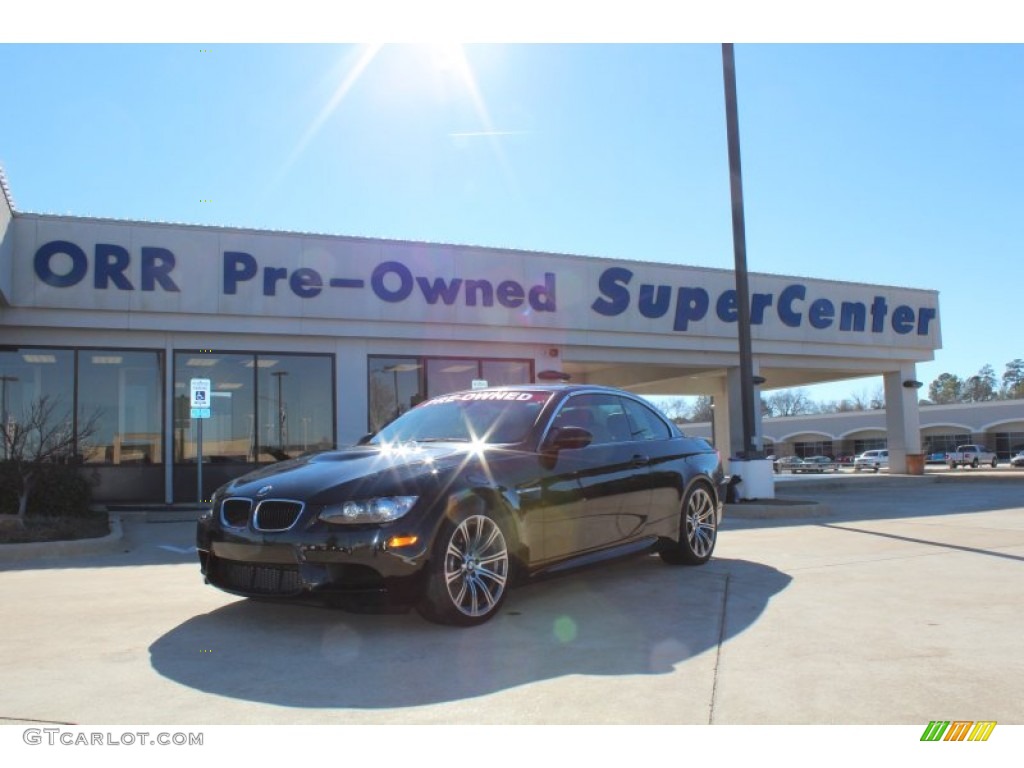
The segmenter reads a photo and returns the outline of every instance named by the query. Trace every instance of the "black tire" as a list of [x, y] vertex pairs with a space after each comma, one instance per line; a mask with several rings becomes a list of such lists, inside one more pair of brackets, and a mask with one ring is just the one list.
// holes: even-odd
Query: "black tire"
[[991, 468], [996, 468], [997, 466], [997, 459], [995, 458], [993, 458], [991, 462]]
[[679, 540], [671, 543], [658, 552], [662, 560], [671, 565], [700, 565], [706, 563], [711, 558], [717, 539], [717, 506], [714, 496], [709, 487], [702, 483], [692, 485], [685, 495], [681, 513]]
[[971, 465], [972, 468], [976, 468], [979, 466], [979, 462], [977, 458], [975, 457], [972, 462]]
[[957, 464], [954, 460], [948, 463], [949, 469], [954, 470], [957, 468]]
[[440, 528], [427, 569], [427, 584], [417, 610], [425, 618], [432, 622], [449, 625], [468, 626], [482, 624], [496, 615], [505, 599], [510, 580], [511, 557], [509, 553], [509, 537], [499, 519], [481, 504], [479, 509], [459, 511], [453, 519], [445, 521]]

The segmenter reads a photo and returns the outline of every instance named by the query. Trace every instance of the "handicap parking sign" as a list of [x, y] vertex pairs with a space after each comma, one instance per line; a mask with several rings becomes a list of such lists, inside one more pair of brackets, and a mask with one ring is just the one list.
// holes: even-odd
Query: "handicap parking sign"
[[211, 383], [209, 379], [191, 379], [190, 385], [191, 397], [191, 409], [202, 408], [210, 408], [210, 395]]

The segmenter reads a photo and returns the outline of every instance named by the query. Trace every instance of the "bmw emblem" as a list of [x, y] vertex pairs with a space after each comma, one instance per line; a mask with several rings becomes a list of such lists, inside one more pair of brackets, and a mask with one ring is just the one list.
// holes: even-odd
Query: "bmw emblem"
[[272, 485], [267, 485], [262, 487], [257, 491], [256, 496], [258, 497], [262, 497], [269, 493], [272, 489]]

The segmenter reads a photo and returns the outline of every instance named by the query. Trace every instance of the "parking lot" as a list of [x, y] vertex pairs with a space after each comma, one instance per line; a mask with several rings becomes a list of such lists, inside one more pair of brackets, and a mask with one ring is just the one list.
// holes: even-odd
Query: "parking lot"
[[42, 559], [0, 566], [5, 620], [0, 639], [0, 718], [6, 723], [147, 724], [487, 724], [925, 724], [934, 719], [972, 719], [1024, 724], [1021, 594], [1024, 590], [1024, 473], [999, 470], [929, 473], [922, 477], [850, 474], [817, 478], [783, 476], [776, 495], [809, 502], [794, 516], [782, 502], [775, 517], [747, 516], [735, 505], [721, 532], [714, 560], [703, 568], [666, 568], [657, 557], [641, 557], [514, 590], [497, 619], [466, 631], [427, 624], [416, 614], [360, 615], [322, 608], [273, 604], [235, 598], [202, 584], [193, 548], [193, 523], [128, 520], [117, 552]]

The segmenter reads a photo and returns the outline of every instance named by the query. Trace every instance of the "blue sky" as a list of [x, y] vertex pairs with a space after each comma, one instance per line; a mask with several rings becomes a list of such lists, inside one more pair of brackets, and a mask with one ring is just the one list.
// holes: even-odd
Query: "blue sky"
[[[5, 75], [0, 156], [16, 205], [24, 211], [251, 227], [482, 245], [727, 268], [733, 265], [720, 45], [711, 43], [416, 45], [86, 44], [7, 44], [0, 45], [0, 69]], [[1024, 46], [1011, 44], [737, 44], [736, 56], [749, 270], [939, 290], [944, 348], [918, 374], [927, 384], [944, 370], [966, 377], [990, 363], [1000, 375], [1006, 362], [1024, 355], [1018, 335], [1024, 208]], [[808, 389], [815, 399], [835, 399], [878, 387], [870, 380]]]

